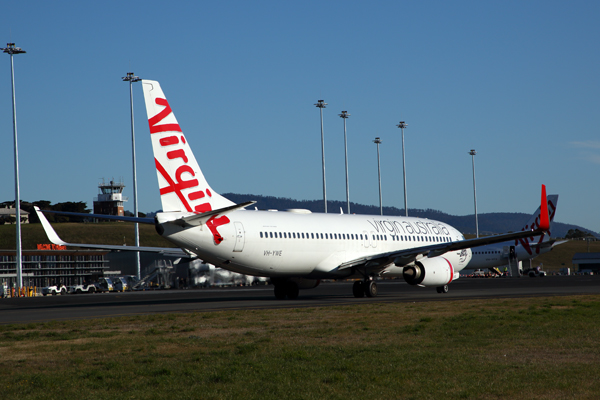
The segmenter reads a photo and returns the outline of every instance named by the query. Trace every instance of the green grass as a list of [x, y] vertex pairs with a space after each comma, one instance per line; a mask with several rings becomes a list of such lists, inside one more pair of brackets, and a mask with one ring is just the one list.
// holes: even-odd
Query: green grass
[[0, 371], [0, 387], [3, 397], [19, 399], [145, 398], [260, 399], [498, 399], [597, 398], [600, 385], [600, 295], [554, 298], [395, 304], [365, 304], [324, 308], [232, 311], [208, 313], [172, 314], [107, 319], [0, 326], [0, 351], [3, 361]]

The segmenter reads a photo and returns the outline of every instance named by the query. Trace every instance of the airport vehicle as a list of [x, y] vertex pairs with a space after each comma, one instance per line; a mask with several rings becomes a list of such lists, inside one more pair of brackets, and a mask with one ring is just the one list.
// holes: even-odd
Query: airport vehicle
[[547, 275], [545, 271], [531, 270], [527, 272], [527, 275], [530, 277], [544, 277]]
[[92, 293], [96, 293], [96, 289], [95, 285], [91, 284], [78, 284], [80, 285], [76, 285], [70, 286], [68, 292], [72, 294]]
[[448, 284], [459, 277], [459, 273], [470, 261], [472, 247], [537, 236], [549, 229], [546, 190], [542, 184], [540, 223], [526, 231], [466, 240], [458, 230], [448, 224], [433, 220], [411, 217], [310, 213], [306, 210], [270, 211], [246, 210], [254, 201], [235, 204], [214, 191], [207, 182], [158, 82], [143, 79], [142, 83], [163, 209], [154, 219], [127, 217], [111, 217], [115, 219], [154, 224], [158, 233], [181, 249], [161, 249], [145, 247], [66, 243], [60, 239], [47, 220], [36, 207], [38, 215], [50, 240], [57, 244], [72, 246], [137, 251], [178, 252], [182, 256], [192, 256], [219, 267], [242, 274], [269, 277], [274, 286], [274, 294], [277, 299], [296, 299], [300, 289], [316, 288], [321, 279], [359, 279], [353, 283], [352, 292], [355, 297], [377, 296], [376, 276], [403, 277], [408, 284], [425, 287], [432, 286], [440, 293], [448, 292]]
[[111, 292], [115, 290], [114, 288], [112, 279], [109, 277], [103, 277], [99, 278], [98, 282], [94, 283], [97, 292]]
[[130, 290], [129, 286], [129, 282], [127, 282], [127, 278], [123, 276], [116, 276], [112, 278], [111, 278], [113, 286], [115, 292], [123, 292], [127, 290]]
[[547, 275], [545, 271], [541, 270], [541, 267], [537, 266], [539, 267], [531, 268], [527, 269], [523, 271], [523, 275], [526, 275], [530, 277], [544, 277]]
[[[566, 241], [557, 241], [549, 236], [551, 229], [547, 232], [543, 232], [539, 235], [515, 240], [478, 247], [472, 250], [472, 256], [471, 260], [466, 268], [471, 269], [492, 269], [496, 267], [506, 266], [511, 262], [517, 262], [532, 259], [540, 255], [552, 250], [554, 246], [568, 242]], [[548, 195], [547, 198], [550, 226], [551, 226], [557, 209], [558, 199], [559, 195]], [[522, 228], [521, 231], [527, 231], [538, 226], [540, 219], [541, 207], [538, 208]]]
[[67, 289], [65, 285], [51, 285], [42, 288], [41, 292], [43, 296], [50, 295], [57, 295], [59, 294], [64, 295], [67, 293]]

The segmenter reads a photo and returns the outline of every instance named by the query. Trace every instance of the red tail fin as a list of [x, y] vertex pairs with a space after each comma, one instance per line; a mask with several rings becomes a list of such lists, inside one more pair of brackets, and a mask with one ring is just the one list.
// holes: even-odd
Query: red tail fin
[[550, 229], [550, 224], [548, 210], [548, 201], [546, 195], [546, 189], [545, 185], [542, 185], [541, 205], [540, 212], [540, 216], [539, 229], [546, 231]]

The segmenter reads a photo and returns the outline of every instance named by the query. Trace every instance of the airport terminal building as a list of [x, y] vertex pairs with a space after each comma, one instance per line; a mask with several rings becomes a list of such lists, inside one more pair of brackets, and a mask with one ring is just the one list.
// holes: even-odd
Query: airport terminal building
[[[63, 284], [67, 286], [95, 282], [108, 268], [107, 261], [105, 257], [108, 251], [104, 250], [77, 250], [55, 249], [63, 246], [47, 245], [40, 245], [37, 250], [22, 250], [22, 274], [23, 286], [30, 286], [43, 287], [58, 284]], [[11, 288], [17, 282], [16, 259], [16, 250], [0, 250], [0, 284], [5, 283]]]
[[576, 265], [579, 272], [589, 271], [596, 274], [600, 273], [600, 253], [576, 253], [572, 259], [572, 263], [575, 268]]

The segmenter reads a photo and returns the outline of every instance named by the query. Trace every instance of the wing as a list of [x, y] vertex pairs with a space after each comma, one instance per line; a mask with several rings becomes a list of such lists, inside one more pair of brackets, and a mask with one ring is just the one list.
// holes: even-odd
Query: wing
[[402, 266], [407, 265], [422, 257], [432, 258], [443, 254], [449, 252], [475, 247], [537, 236], [548, 231], [550, 227], [545, 185], [542, 185], [542, 195], [540, 219], [538, 224], [534, 225], [531, 230], [464, 240], [447, 243], [442, 243], [377, 254], [359, 258], [342, 264], [337, 268], [341, 270], [354, 267], [363, 267], [372, 272], [378, 272], [382, 270], [387, 266], [393, 263], [397, 266]]
[[58, 245], [102, 249], [128, 251], [137, 251], [158, 253], [180, 257], [193, 257], [179, 248], [142, 247], [144, 246], [127, 246], [111, 245], [93, 244], [71, 243], [65, 242], [60, 238], [44, 215], [36, 205], [35, 211], [38, 216], [46, 234], [51, 242]]

